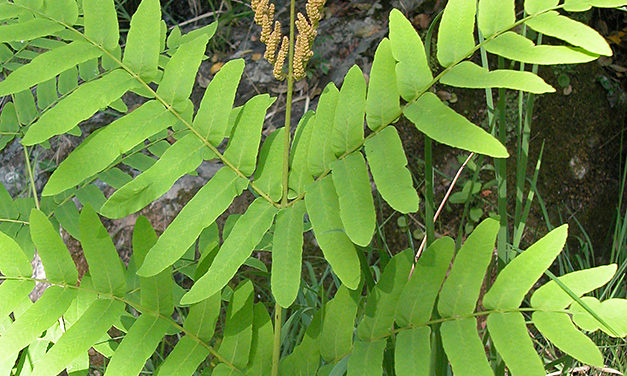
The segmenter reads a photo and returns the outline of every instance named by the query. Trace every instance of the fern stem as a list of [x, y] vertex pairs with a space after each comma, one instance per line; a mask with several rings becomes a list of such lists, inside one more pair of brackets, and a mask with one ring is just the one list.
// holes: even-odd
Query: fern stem
[[282, 183], [283, 193], [281, 201], [281, 207], [287, 207], [288, 201], [289, 166], [290, 152], [290, 140], [291, 114], [293, 93], [294, 75], [294, 69], [293, 65], [294, 61], [294, 49], [295, 19], [295, 0], [290, 0], [290, 25], [289, 38], [288, 61], [287, 89], [286, 100], [284, 143], [283, 160]]
[[435, 221], [434, 214], [435, 203], [434, 192], [434, 175], [433, 170], [432, 147], [433, 142], [429, 136], [425, 136], [425, 207], [426, 245], [428, 246], [435, 240], [434, 221]]
[[34, 181], [33, 172], [30, 161], [30, 159], [27, 148], [26, 146], [23, 146], [23, 151], [24, 149], [26, 167], [28, 172], [30, 183], [35, 204], [35, 207], [39, 210], [40, 208], [38, 196], [35, 183]]
[[14, 223], [26, 225], [29, 225], [30, 223], [25, 221], [17, 220], [10, 219], [0, 218], [0, 223], [3, 222]]
[[275, 304], [274, 321], [274, 329], [273, 348], [272, 365], [271, 376], [277, 376], [279, 373], [279, 362], [280, 358], [281, 338], [282, 316], [282, 310], [281, 305]]

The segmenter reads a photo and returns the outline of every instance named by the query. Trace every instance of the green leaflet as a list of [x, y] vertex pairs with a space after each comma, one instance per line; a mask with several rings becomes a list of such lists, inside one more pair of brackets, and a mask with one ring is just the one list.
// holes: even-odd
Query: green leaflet
[[603, 367], [603, 357], [599, 350], [593, 341], [575, 327], [568, 314], [557, 312], [547, 312], [535, 311], [532, 316], [532, 320], [535, 326], [545, 338], [562, 351], [583, 363], [598, 367]]
[[[157, 312], [167, 316], [171, 315], [174, 308], [173, 292], [174, 283], [171, 272], [167, 269], [156, 275], [149, 277], [139, 277], [140, 297], [140, 304], [144, 309], [144, 313], [151, 314]], [[133, 252], [128, 271], [131, 273], [130, 278], [136, 278], [134, 271], [135, 268], [144, 262], [146, 254], [157, 241], [157, 236], [149, 221], [144, 217], [140, 216], [137, 220], [134, 229], [132, 242], [133, 248]]]
[[100, 221], [96, 212], [88, 205], [82, 209], [79, 221], [80, 231], [80, 240], [86, 260], [90, 266], [90, 273], [94, 287], [97, 291], [112, 294], [119, 297], [123, 297], [126, 293], [126, 282], [122, 264], [114, 245], [107, 231]]
[[551, 232], [535, 243], [505, 266], [498, 275], [494, 283], [484, 297], [483, 304], [486, 309], [498, 309], [502, 310], [515, 309], [519, 307], [527, 293], [550, 266], [563, 248], [568, 234], [568, 225], [562, 225]]
[[240, 113], [228, 145], [224, 153], [224, 157], [228, 160], [246, 176], [250, 176], [254, 172], [257, 162], [257, 154], [261, 137], [261, 133], [267, 110], [274, 100], [270, 98], [268, 94], [264, 94], [255, 96], [248, 101]]
[[62, 72], [78, 64], [102, 55], [102, 51], [91, 44], [79, 41], [75, 41], [65, 45], [48, 51], [38, 55], [27, 64], [22, 66], [13, 72], [4, 80], [0, 82], [0, 96], [4, 96], [25, 90], [39, 83], [53, 78]]
[[435, 94], [427, 92], [415, 102], [404, 108], [404, 115], [415, 125], [417, 129], [436, 141], [454, 147], [498, 158], [505, 158], [509, 156], [507, 150], [499, 141], [484, 130], [469, 121], [441, 102]]
[[[100, 210], [102, 214], [110, 218], [122, 218], [140, 210], [167, 192], [180, 177], [195, 170], [202, 162], [202, 154], [205, 146], [194, 134], [188, 134], [171, 146], [167, 150], [155, 164], [119, 189], [107, 200]], [[167, 119], [171, 116], [167, 111]]]
[[357, 289], [361, 275], [357, 251], [353, 244], [345, 233], [339, 213], [339, 203], [331, 177], [327, 176], [311, 185], [308, 189], [305, 198], [306, 207], [310, 218], [317, 241], [331, 267], [344, 285], [351, 289]]
[[452, 368], [455, 376], [486, 376], [494, 374], [486, 358], [484, 346], [479, 337], [477, 331], [477, 320], [472, 316], [471, 318], [459, 319], [443, 322], [440, 329], [441, 333], [443, 346]]
[[516, 22], [515, 9], [515, 0], [479, 0], [478, 7], [478, 14], [477, 18], [478, 26], [484, 38], [487, 38], [498, 32], [509, 29]]
[[266, 375], [271, 372], [272, 360], [273, 328], [272, 321], [265, 306], [261, 303], [254, 304], [253, 330], [250, 358], [246, 373], [251, 376], [258, 375]]
[[234, 101], [235, 95], [244, 67], [244, 59], [238, 59], [227, 62], [214, 77], [207, 88], [193, 122], [193, 126], [203, 137], [207, 138], [212, 145], [217, 146], [221, 143], [226, 135], [226, 131], [231, 110]]
[[339, 93], [331, 137], [332, 149], [337, 156], [341, 155], [347, 152], [352, 151], [360, 145], [364, 137], [364, 119], [366, 104], [366, 83], [361, 69], [355, 65], [347, 73]]
[[121, 315], [124, 309], [124, 303], [113, 300], [99, 299], [89, 306], [86, 312], [69, 328], [36, 365], [33, 376], [43, 376], [61, 373], [71, 362], [82, 354], [87, 352], [90, 348], [103, 337], [113, 324]]
[[157, 101], [149, 101], [127, 115], [116, 120], [107, 126], [93, 133], [61, 163], [51, 176], [43, 190], [43, 196], [53, 196], [77, 185], [84, 180], [105, 169], [117, 160], [122, 154], [127, 152], [143, 141], [176, 122], [176, 118]]
[[70, 130], [80, 122], [89, 118], [96, 113], [137, 85], [135, 79], [123, 70], [119, 69], [106, 74], [101, 78], [82, 85], [54, 107], [42, 115], [40, 119], [31, 126], [22, 140], [22, 144], [28, 146], [40, 143], [56, 135], [62, 134]]
[[110, 361], [104, 375], [107, 376], [130, 375], [138, 375], [142, 370], [146, 361], [153, 353], [158, 345], [161, 341], [170, 325], [168, 321], [159, 317], [147, 314], [142, 314], [134, 323], [117, 348]]
[[598, 55], [589, 52], [580, 48], [566, 46], [536, 45], [530, 40], [514, 32], [509, 31], [488, 42], [485, 46], [486, 50], [491, 53], [502, 56], [508, 59], [531, 64], [545, 65], [564, 64], [582, 63], [592, 61], [598, 58]]
[[423, 43], [410, 21], [397, 9], [393, 9], [390, 14], [389, 19], [389, 34], [393, 56], [398, 62], [395, 69], [398, 89], [404, 100], [409, 101], [417, 97], [419, 93], [429, 86], [433, 78], [433, 76], [428, 64]]
[[326, 304], [325, 314], [319, 341], [322, 358], [327, 362], [338, 362], [343, 356], [351, 351], [355, 318], [358, 306], [358, 296], [353, 292], [347, 289], [346, 286], [341, 286], [332, 300]]
[[310, 150], [310, 146], [311, 136], [313, 132], [313, 121], [314, 115], [313, 111], [308, 111], [301, 118], [297, 127], [292, 145], [291, 152], [289, 179], [289, 188], [298, 194], [303, 193], [308, 185], [313, 182], [313, 178], [308, 166], [308, 154]]
[[210, 353], [208, 349], [192, 339], [188, 336], [184, 336], [178, 341], [173, 349], [159, 368], [157, 374], [159, 376], [167, 376], [171, 375], [184, 376], [192, 376], [198, 367], [207, 357]]
[[399, 298], [396, 308], [396, 319], [399, 325], [404, 327], [409, 325], [420, 326], [425, 324], [431, 317], [433, 311], [433, 307], [449, 267], [455, 248], [455, 242], [449, 237], [444, 237], [434, 241], [423, 253], [416, 264], [412, 276], [406, 284]]
[[213, 336], [215, 328], [220, 312], [221, 298], [220, 294], [216, 294], [204, 300], [191, 306], [190, 305], [189, 313], [186, 318], [184, 324], [184, 329], [196, 336], [203, 341], [208, 342]]
[[502, 357], [513, 376], [541, 376], [545, 375], [543, 362], [539, 357], [529, 336], [523, 315], [518, 312], [510, 312], [508, 313], [493, 313], [488, 316], [487, 325], [492, 340], [496, 349]]
[[228, 307], [226, 315], [223, 339], [218, 350], [218, 353], [238, 368], [243, 369], [248, 363], [252, 340], [253, 308], [254, 292], [252, 283], [248, 280], [242, 283], [235, 289], [231, 302]]
[[329, 137], [333, 129], [333, 125], [339, 92], [333, 82], [330, 82], [325, 88], [319, 99], [319, 100], [312, 126], [312, 132], [310, 142], [308, 158], [308, 168], [312, 175], [319, 176], [328, 169], [330, 162], [336, 159]]
[[469, 61], [465, 61], [455, 66], [442, 77], [440, 82], [444, 84], [457, 87], [476, 88], [504, 88], [529, 92], [539, 94], [551, 92], [555, 92], [555, 89], [549, 85], [541, 78], [532, 72], [508, 70], [496, 70], [490, 71]]
[[37, 18], [28, 21], [5, 25], [0, 26], [0, 43], [19, 41], [28, 41], [56, 33], [64, 29], [64, 27], [58, 23], [45, 19]]
[[538, 13], [544, 11], [548, 9], [555, 8], [558, 4], [560, 0], [524, 0], [524, 7], [526, 14], [533, 14]]
[[467, 239], [456, 256], [448, 277], [444, 283], [439, 297], [438, 308], [439, 313], [445, 317], [451, 317], [473, 313], [474, 311], [486, 270], [491, 260], [499, 225], [496, 220], [488, 218], [479, 224]]
[[305, 206], [304, 202], [298, 201], [293, 206], [280, 210], [277, 214], [272, 244], [272, 264], [271, 283], [272, 293], [277, 303], [282, 307], [287, 308], [293, 303], [297, 296], [299, 290], [301, 279], [303, 240]]
[[74, 263], [68, 251], [58, 233], [47, 219], [46, 215], [37, 209], [32, 209], [29, 221], [32, 240], [36, 247], [45, 269], [47, 279], [54, 282], [72, 284], [76, 284], [78, 278], [78, 274]]
[[595, 54], [608, 56], [612, 56], [612, 50], [604, 38], [596, 31], [590, 27], [582, 23], [561, 15], [555, 11], [551, 11], [530, 19], [526, 23], [529, 27], [540, 33], [555, 37], [563, 40], [575, 46], [581, 47]]
[[[178, 375], [182, 376], [187, 375], [192, 375], [198, 366], [209, 354], [209, 350], [196, 339], [189, 336], [184, 336], [176, 345], [174, 349], [168, 356], [165, 361], [159, 369], [158, 375]], [[213, 336], [215, 328], [220, 312], [221, 295], [217, 294], [211, 297], [191, 306], [184, 323], [184, 328], [203, 342], [209, 342]]]
[[380, 133], [365, 141], [365, 151], [373, 178], [382, 197], [393, 209], [402, 213], [416, 212], [418, 209], [419, 198], [417, 193], [413, 186], [411, 175], [407, 167], [407, 159], [404, 152], [401, 141], [396, 128], [392, 126], [384, 128]]
[[148, 253], [144, 262], [137, 274], [141, 276], [152, 276], [164, 270], [180, 258], [203, 230], [214, 222], [216, 218], [226, 210], [234, 198], [240, 194], [249, 182], [238, 176], [231, 170], [223, 167], [206, 185], [202, 187], [181, 211], [164, 232], [154, 246]]
[[267, 193], [272, 200], [277, 201], [282, 197], [282, 183], [281, 179], [283, 158], [284, 142], [284, 132], [285, 128], [279, 128], [270, 134], [264, 141], [259, 154], [259, 159], [254, 176], [254, 182], [258, 188]]
[[30, 124], [34, 120], [38, 113], [35, 103], [34, 98], [30, 90], [25, 90], [15, 94], [13, 94], [13, 101], [19, 122], [20, 124], [25, 125]]
[[48, 16], [57, 21], [60, 21], [64, 23], [69, 25], [73, 25], [77, 20], [79, 11], [78, 6], [76, 0], [44, 0], [45, 7], [44, 8], [44, 13]]
[[350, 154], [344, 158], [335, 161], [331, 164], [333, 181], [339, 200], [340, 216], [347, 235], [354, 243], [364, 247], [369, 245], [375, 230], [376, 222], [376, 214], [371, 190], [372, 190], [365, 160], [361, 153], [358, 151]]
[[20, 247], [11, 237], [0, 231], [0, 270], [3, 275], [11, 277], [25, 277], [29, 278], [32, 274], [32, 267], [28, 259]]
[[[572, 291], [576, 296], [581, 296], [602, 286], [612, 279], [617, 270], [617, 265], [608, 265], [572, 272], [557, 278]], [[573, 302], [573, 298], [561, 288], [556, 282], [551, 280], [536, 290], [532, 296], [530, 302], [532, 307], [547, 310], [560, 310], [565, 308]]]
[[190, 290], [181, 300], [181, 304], [191, 304], [202, 300], [219, 292], [233, 277], [239, 268], [251, 255], [254, 249], [271, 226], [278, 209], [262, 198], [257, 198], [237, 221], [231, 232], [225, 240], [208, 271], [194, 284]]
[[379, 45], [375, 53], [368, 86], [368, 93], [366, 103], [366, 117], [367, 123], [370, 129], [375, 130], [381, 127], [389, 124], [401, 115], [399, 96], [399, 92], [396, 83], [396, 62], [392, 54], [391, 43], [387, 38], [384, 38]]
[[475, 47], [474, 33], [475, 25], [475, 17], [477, 9], [476, 0], [450, 0], [447, 3], [442, 16], [438, 32], [437, 45], [437, 58], [439, 62], [443, 67], [447, 67], [464, 59]]
[[573, 313], [573, 320], [577, 326], [589, 332], [593, 332], [600, 329], [608, 335], [613, 337], [622, 338], [627, 335], [627, 322], [624, 317], [627, 317], [627, 300], [623, 299], [610, 299], [600, 302], [597, 298], [588, 296], [581, 299], [584, 303], [605, 320], [617, 333], [614, 332], [600, 323], [581, 306], [577, 303], [573, 303], [570, 308], [570, 312]]
[[405, 285], [410, 272], [413, 259], [413, 253], [411, 249], [407, 249], [393, 257], [386, 267], [378, 283], [368, 297], [364, 316], [358, 326], [357, 334], [360, 339], [366, 341], [371, 341], [389, 335], [394, 328], [394, 325], [397, 303]]
[[[28, 299], [28, 294], [32, 291], [35, 286], [35, 282], [27, 280], [4, 280], [0, 286], [0, 299], [3, 303], [0, 307], [0, 317], [8, 317], [21, 303], [22, 299]], [[30, 279], [30, 276], [26, 277]]]
[[12, 360], [18, 352], [40, 336], [42, 332], [54, 324], [64, 313], [70, 305], [72, 301], [76, 296], [76, 290], [68, 288], [64, 288], [56, 286], [52, 286], [47, 289], [38, 301], [29, 307], [23, 314], [19, 315], [7, 330], [3, 332], [0, 338], [0, 364], [4, 364], [9, 361], [12, 365]]
[[396, 341], [394, 359], [394, 365], [397, 376], [427, 376], [431, 375], [430, 369], [431, 357], [431, 348], [430, 339], [431, 331], [430, 327], [421, 327], [401, 331], [396, 337]]
[[78, 86], [78, 71], [77, 67], [73, 67], [60, 74], [58, 78], [58, 90], [59, 94], [67, 94]]
[[114, 0], [82, 0], [82, 5], [84, 13], [85, 33], [86, 37], [110, 51], [115, 49], [118, 45], [119, 39], [119, 29]]
[[160, 29], [161, 11], [159, 0], [142, 0], [131, 20], [130, 27], [127, 37], [122, 63], [127, 66], [144, 80], [151, 81], [154, 76], [157, 72], [160, 49], [160, 34], [155, 31]]
[[156, 94], [163, 99], [166, 103], [171, 104], [176, 110], [181, 110], [189, 97], [196, 79], [197, 72], [205, 52], [209, 38], [206, 34], [182, 45], [178, 48], [164, 69], [163, 77], [160, 82]]
[[0, 4], [0, 20], [7, 20], [9, 19], [18, 17], [22, 10], [14, 5], [13, 3], [12, 3], [5, 2]]
[[383, 368], [382, 364], [383, 360], [383, 355], [386, 345], [386, 339], [381, 339], [381, 340], [370, 342], [357, 341], [353, 351], [348, 362], [348, 371], [347, 376], [378, 376], [383, 374]]
[[58, 99], [57, 88], [57, 82], [56, 77], [54, 77], [38, 84], [36, 89], [37, 101], [37, 105], [40, 110], [44, 110], [51, 105]]

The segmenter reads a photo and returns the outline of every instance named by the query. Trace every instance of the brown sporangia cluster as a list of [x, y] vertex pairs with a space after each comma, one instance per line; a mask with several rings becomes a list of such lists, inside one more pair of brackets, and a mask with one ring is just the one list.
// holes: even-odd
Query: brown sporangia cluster
[[[289, 40], [288, 36], [282, 36], [280, 21], [274, 21], [275, 8], [274, 4], [269, 4], [269, 0], [251, 0], [251, 7], [255, 13], [254, 22], [262, 27], [260, 41], [267, 45], [264, 57], [268, 62], [274, 66], [273, 73], [274, 77], [279, 80], [284, 80], [287, 75], [284, 71], [285, 60], [288, 54]], [[305, 68], [309, 60], [313, 55], [312, 46], [317, 33], [318, 24], [321, 18], [321, 12], [326, 0], [308, 0], [306, 6], [306, 18], [302, 13], [298, 12], [295, 24], [298, 32], [295, 40], [294, 61], [293, 71], [295, 81], [305, 78]]]

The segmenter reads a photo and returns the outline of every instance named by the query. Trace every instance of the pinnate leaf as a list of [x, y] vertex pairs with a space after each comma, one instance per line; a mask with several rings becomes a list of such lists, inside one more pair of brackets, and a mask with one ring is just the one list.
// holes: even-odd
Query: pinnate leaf
[[168, 227], [148, 253], [144, 262], [137, 274], [141, 276], [152, 276], [164, 270], [178, 260], [193, 243], [203, 230], [214, 222], [216, 218], [226, 210], [234, 198], [240, 194], [246, 187], [248, 182], [227, 168], [223, 168], [204, 186], [196, 194], [181, 211]]
[[396, 337], [396, 341], [394, 357], [394, 365], [397, 376], [427, 376], [431, 374], [429, 365], [431, 361], [431, 346], [430, 339], [431, 331], [430, 327], [420, 327], [401, 331]]
[[272, 254], [272, 263], [271, 284], [272, 292], [277, 304], [285, 308], [289, 307], [296, 299], [300, 285], [301, 279], [304, 222], [305, 206], [304, 202], [298, 201], [292, 206], [279, 211], [276, 218], [275, 229], [273, 237]]
[[114, 0], [83, 0], [82, 3], [84, 13], [85, 31], [86, 37], [108, 50], [113, 50], [118, 46], [119, 38], [119, 29]]
[[154, 77], [157, 72], [160, 49], [160, 34], [154, 31], [160, 30], [161, 12], [160, 2], [157, 0], [142, 0], [131, 20], [122, 62], [145, 80], [149, 81]]
[[122, 264], [114, 245], [107, 231], [100, 221], [96, 212], [88, 205], [82, 209], [79, 221], [80, 227], [80, 240], [86, 260], [90, 266], [90, 273], [94, 287], [97, 291], [112, 294], [119, 297], [125, 296], [126, 290], [126, 281], [124, 275]]
[[367, 123], [370, 129], [375, 130], [383, 126], [387, 125], [400, 116], [401, 112], [399, 98], [399, 94], [396, 83], [396, 62], [393, 56], [390, 42], [386, 37], [379, 45], [375, 53], [370, 76], [366, 106], [366, 115]]
[[454, 375], [459, 376], [484, 376], [493, 375], [493, 372], [486, 358], [483, 344], [480, 339], [477, 332], [477, 320], [473, 317], [469, 318], [459, 319], [443, 322], [440, 329], [444, 349], [452, 367]]
[[610, 47], [603, 37], [596, 31], [590, 27], [582, 23], [561, 15], [555, 11], [551, 11], [530, 19], [526, 23], [529, 27], [540, 33], [561, 39], [571, 44], [582, 48], [595, 54], [610, 56], [612, 55], [612, 51]]
[[598, 367], [603, 367], [603, 357], [596, 345], [593, 341], [584, 334], [577, 330], [568, 314], [559, 312], [551, 312], [535, 311], [532, 316], [532, 320], [535, 326], [545, 338], [562, 351], [576, 359], [584, 363]]
[[485, 39], [496, 33], [510, 28], [515, 22], [516, 18], [515, 13], [515, 0], [479, 0], [478, 7], [478, 26]]
[[383, 357], [386, 344], [386, 339], [381, 339], [376, 341], [368, 342], [357, 341], [348, 363], [348, 371], [347, 376], [378, 376], [383, 374]]
[[212, 145], [217, 146], [222, 142], [226, 134], [229, 118], [235, 95], [244, 67], [244, 62], [241, 58], [227, 62], [214, 77], [207, 88], [193, 122], [193, 126], [203, 137], [207, 138]]
[[267, 110], [274, 101], [266, 94], [256, 96], [249, 100], [243, 108], [239, 115], [228, 146], [223, 156], [228, 160], [246, 176], [250, 176], [254, 172], [257, 161], [257, 154], [261, 137], [262, 128]]
[[491, 288], [484, 297], [483, 302], [484, 307], [488, 309], [499, 309], [504, 310], [511, 309], [515, 309], [519, 307], [527, 293], [553, 262], [564, 246], [568, 232], [568, 225], [563, 225], [549, 233], [535, 243], [509, 263], [502, 269]]
[[67, 249], [59, 235], [58, 231], [55, 230], [45, 214], [34, 208], [31, 212], [29, 221], [32, 240], [36, 247], [45, 269], [47, 279], [54, 282], [62, 283], [75, 284], [78, 279], [78, 274], [74, 263]]
[[527, 332], [525, 320], [521, 313], [517, 312], [502, 313], [498, 312], [489, 315], [487, 321], [487, 326], [492, 340], [497, 350], [504, 360], [512, 375], [517, 376], [540, 376], [545, 375], [543, 362], [537, 354], [533, 344]]
[[354, 243], [363, 246], [367, 246], [370, 242], [374, 233], [376, 224], [376, 214], [371, 190], [372, 190], [365, 160], [360, 152], [354, 152], [344, 158], [334, 161], [331, 165], [333, 182], [339, 199], [340, 215], [347, 235]]
[[549, 85], [541, 78], [533, 73], [525, 71], [503, 70], [496, 70], [490, 71], [469, 61], [465, 61], [455, 66], [442, 77], [440, 82], [444, 84], [457, 87], [476, 88], [490, 88], [494, 87], [518, 90], [539, 94], [551, 92], [555, 92], [555, 89]]
[[257, 198], [248, 208], [245, 213], [238, 220], [223, 244], [206, 274], [198, 280], [181, 300], [181, 304], [189, 304], [197, 302], [217, 293], [227, 284], [236, 273], [239, 268], [251, 255], [255, 247], [261, 240], [272, 224], [277, 211], [275, 207], [262, 198]]
[[565, 64], [582, 63], [592, 61], [598, 58], [598, 55], [580, 48], [567, 46], [540, 45], [536, 45], [530, 40], [521, 35], [514, 32], [509, 31], [500, 35], [486, 44], [485, 47], [488, 52], [504, 57], [511, 60], [532, 64], [544, 65]]
[[438, 310], [443, 317], [450, 317], [474, 313], [476, 304], [488, 265], [491, 261], [499, 224], [496, 220], [488, 218], [478, 225], [465, 242], [455, 258], [450, 273], [443, 286], [439, 297]]
[[405, 116], [415, 125], [417, 129], [438, 142], [454, 147], [498, 158], [505, 158], [509, 155], [506, 149], [499, 141], [484, 130], [469, 121], [441, 102], [435, 94], [429, 92], [424, 94], [415, 102], [406, 107], [404, 111]]
[[[123, 186], [111, 195], [99, 211], [108, 218], [121, 218], [140, 210], [168, 191], [180, 177], [195, 170], [202, 162], [202, 154], [205, 147], [195, 135], [188, 134], [169, 147], [157, 162], [137, 177]], [[154, 120], [156, 128], [171, 123], [173, 116], [168, 111]]]
[[180, 46], [171, 58], [166, 66], [156, 94], [166, 102], [178, 110], [182, 109], [190, 95], [194, 84], [197, 72], [204, 54], [209, 37], [205, 34], [195, 39]]
[[365, 151], [373, 178], [382, 197], [393, 209], [402, 213], [416, 212], [418, 210], [419, 198], [417, 193], [413, 186], [411, 175], [407, 167], [407, 161], [398, 132], [392, 125], [384, 129], [376, 135], [365, 142]]
[[348, 72], [345, 78], [339, 93], [337, 105], [335, 113], [334, 124], [331, 136], [333, 152], [338, 156], [357, 147], [363, 141], [364, 135], [364, 118], [366, 106], [366, 82], [363, 73], [359, 67], [355, 65]]
[[357, 251], [345, 232], [342, 223], [339, 213], [339, 202], [331, 177], [327, 176], [311, 185], [308, 189], [305, 201], [307, 209], [317, 241], [331, 267], [344, 285], [351, 289], [357, 289], [361, 275]]
[[389, 15], [390, 29], [389, 35], [391, 43], [392, 53], [394, 57], [398, 62], [395, 69], [398, 89], [402, 97], [407, 101], [416, 98], [421, 91], [428, 87], [432, 80], [433, 76], [428, 63], [424, 46], [420, 37], [409, 20], [398, 10], [394, 8]]
[[308, 158], [308, 167], [312, 175], [319, 176], [328, 169], [330, 162], [336, 159], [329, 136], [332, 133], [339, 92], [335, 85], [331, 82], [325, 88], [319, 100], [315, 116], [312, 120], [313, 121]]
[[437, 52], [437, 57], [439, 62], [442, 66], [447, 67], [465, 58], [467, 54], [471, 52], [475, 45], [474, 34], [476, 9], [477, 7], [475, 0], [450, 0], [447, 3], [442, 16], [438, 33]]
[[137, 85], [135, 79], [124, 70], [119, 69], [108, 73], [101, 78], [84, 84], [66, 97], [50, 110], [44, 113], [28, 130], [22, 141], [23, 144], [28, 146], [43, 142], [52, 137], [69, 131], [80, 122], [89, 118], [98, 111], [104, 108]]
[[4, 80], [0, 82], [0, 96], [4, 96], [25, 90], [41, 82], [54, 78], [62, 72], [78, 64], [100, 56], [103, 52], [96, 47], [88, 43], [80, 41], [76, 41], [38, 55], [27, 64], [22, 66], [14, 71]]

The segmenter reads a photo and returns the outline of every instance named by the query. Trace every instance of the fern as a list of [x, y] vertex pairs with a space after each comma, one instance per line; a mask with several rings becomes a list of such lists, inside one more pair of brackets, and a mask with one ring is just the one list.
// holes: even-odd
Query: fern
[[[383, 199], [402, 214], [418, 211], [418, 201], [395, 123], [403, 115], [421, 132], [440, 143], [497, 158], [508, 157], [507, 149], [495, 138], [441, 102], [430, 90], [437, 83], [470, 88], [506, 88], [544, 94], [555, 90], [532, 72], [502, 69], [491, 71], [468, 60], [479, 48], [517, 62], [536, 64], [581, 63], [612, 52], [596, 31], [556, 12], [626, 5], [622, 0], [526, 0], [524, 17], [516, 21], [513, 0], [449, 0], [438, 30], [437, 58], [443, 70], [433, 77], [422, 41], [410, 23], [397, 9], [390, 13], [390, 34], [377, 47], [368, 85], [357, 65], [349, 70], [340, 89], [331, 83], [324, 89], [317, 109], [302, 116], [291, 144], [285, 144], [286, 128], [278, 128], [261, 143], [261, 132], [267, 110], [275, 100], [264, 93], [233, 109], [235, 94], [244, 69], [243, 59], [227, 62], [210, 83], [196, 112], [189, 98], [207, 44], [216, 29], [215, 23], [182, 36], [177, 28], [167, 35], [158, 0], [143, 0], [132, 19], [124, 50], [119, 46], [119, 29], [113, 0], [0, 0], [0, 62], [8, 74], [0, 84], [0, 95], [13, 97], [0, 115], [0, 146], [19, 136], [23, 146], [45, 145], [56, 135], [80, 133], [80, 123], [108, 106], [124, 115], [93, 133], [59, 165], [42, 191], [42, 200], [12, 199], [2, 187], [0, 191], [0, 261], [3, 328], [0, 332], [0, 374], [9, 374], [17, 361], [21, 372], [31, 372], [23, 359], [36, 353], [33, 375], [55, 375], [63, 370], [84, 369], [90, 346], [110, 359], [105, 375], [138, 375], [166, 334], [183, 336], [157, 373], [191, 375], [209, 356], [214, 359], [213, 375], [269, 375], [272, 364], [273, 324], [263, 303], [254, 303], [253, 283], [244, 280], [230, 297], [221, 341], [213, 341], [223, 290], [266, 235], [272, 235], [273, 265], [271, 288], [278, 306], [291, 307], [299, 291], [305, 213], [325, 258], [343, 285], [333, 299], [315, 315], [298, 347], [280, 361], [281, 374], [305, 375], [338, 373], [345, 366], [349, 375], [381, 375], [384, 355], [394, 351], [396, 375], [427, 373], [432, 328], [438, 329], [455, 375], [484, 375], [492, 372], [476, 327], [476, 318], [486, 316], [490, 342], [514, 375], [543, 375], [543, 366], [528, 335], [524, 315], [528, 311], [537, 329], [561, 350], [584, 363], [603, 366], [598, 348], [572, 324], [589, 331], [600, 329], [613, 336], [625, 337], [625, 300], [613, 299], [603, 302], [580, 296], [606, 283], [616, 271], [615, 265], [569, 274], [536, 290], [528, 306], [520, 307], [526, 294], [552, 263], [566, 240], [566, 227], [559, 227], [516, 258], [503, 270], [477, 310], [477, 301], [499, 226], [494, 220], [485, 220], [465, 242], [445, 280], [455, 245], [450, 238], [439, 239], [425, 252], [408, 282], [412, 256], [408, 250], [394, 257], [360, 311], [359, 290], [362, 285], [358, 246], [368, 246], [377, 226], [368, 168]], [[139, 217], [133, 237], [133, 258], [125, 268], [97, 215], [118, 219], [139, 211], [169, 190], [177, 179], [193, 171], [205, 160], [219, 160], [224, 167], [191, 199], [159, 238], [146, 219]], [[215, 220], [247, 188], [257, 196], [218, 248]], [[197, 240], [211, 245], [187, 271], [195, 283], [186, 291], [174, 283], [172, 266], [191, 251]], [[61, 226], [81, 242], [91, 272], [79, 282], [76, 269], [56, 230]], [[40, 300], [33, 304], [26, 298], [34, 284], [29, 261], [36, 249], [43, 262], [49, 287]], [[513, 30], [521, 24], [569, 43], [565, 45], [538, 45]], [[121, 98], [128, 91], [147, 98], [145, 103], [130, 113]], [[99, 179], [116, 190], [106, 199], [94, 180]], [[106, 332], [113, 326], [126, 334], [118, 344]], [[117, 167], [123, 164], [142, 171], [135, 179]], [[289, 173], [283, 180], [284, 155], [288, 155]], [[38, 339], [46, 331], [43, 341], [54, 345], [42, 350]], [[80, 215], [72, 200], [74, 196], [84, 205]], [[475, 18], [480, 37], [475, 41]], [[431, 316], [436, 300], [438, 316]]]

